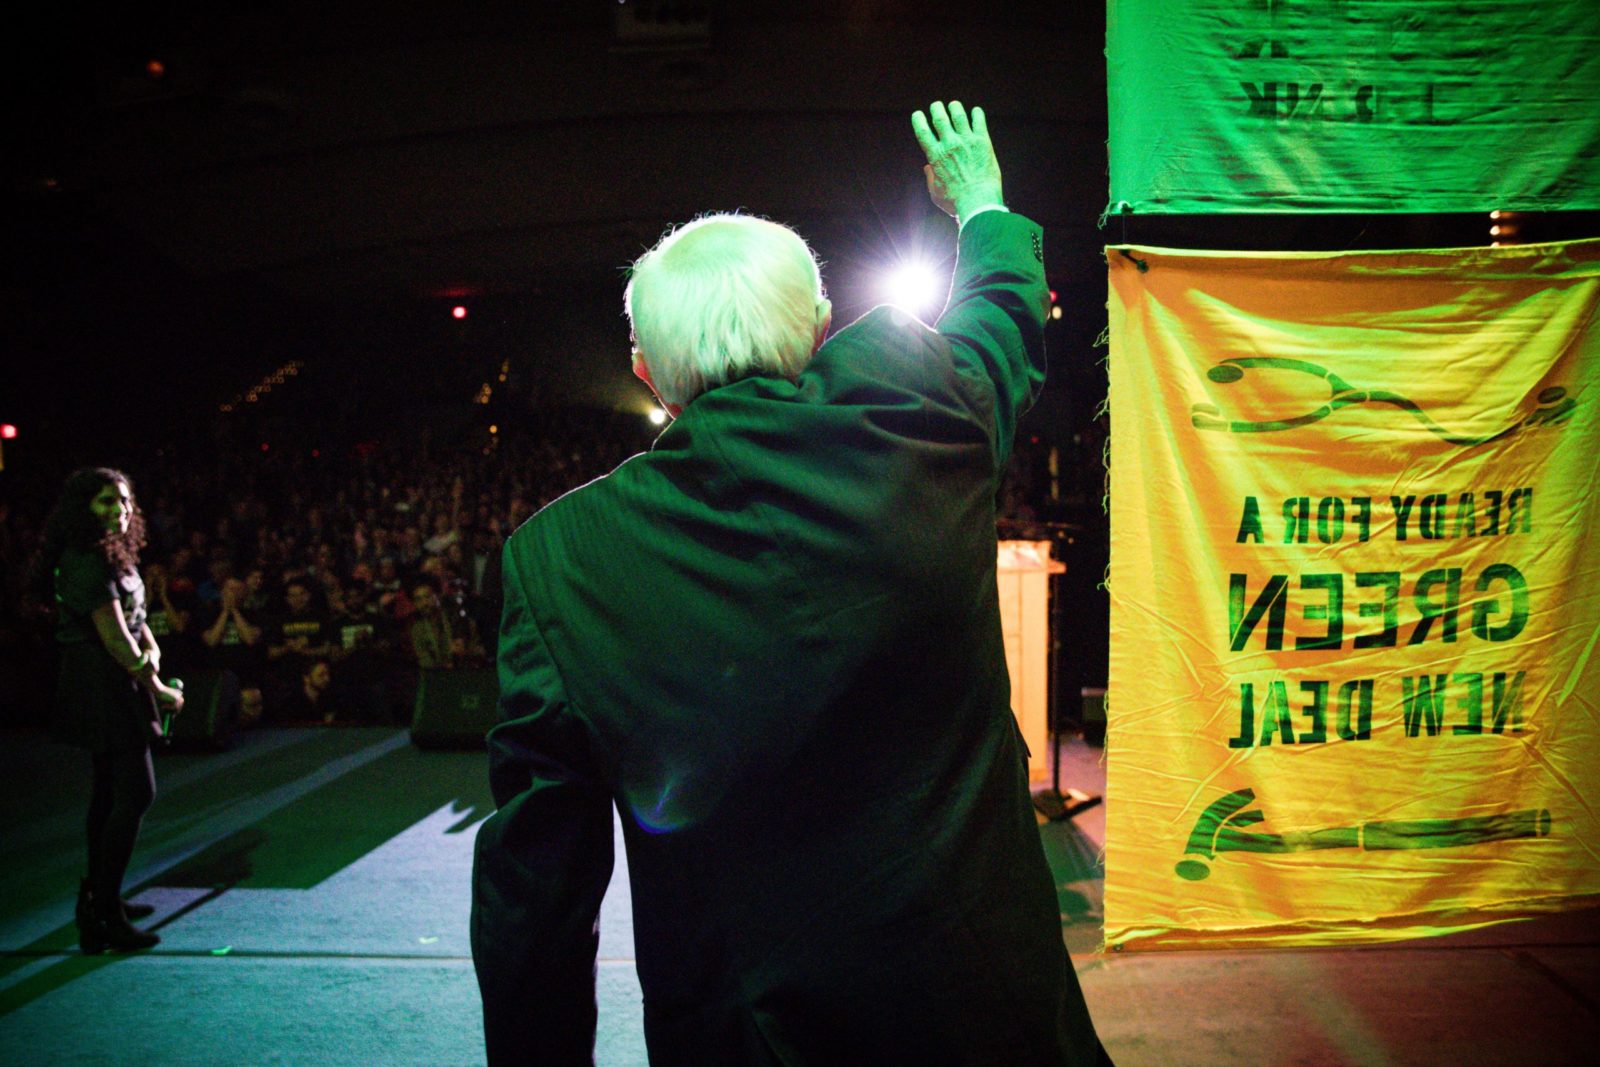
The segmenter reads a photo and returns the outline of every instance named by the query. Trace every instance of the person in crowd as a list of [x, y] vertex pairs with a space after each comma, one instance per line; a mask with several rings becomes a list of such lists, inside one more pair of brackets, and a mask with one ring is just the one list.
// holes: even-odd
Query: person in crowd
[[304, 519], [302, 529], [307, 542], [314, 545], [320, 545], [323, 541], [327, 529], [323, 509], [315, 505], [295, 510], [301, 511]]
[[498, 635], [502, 604], [501, 581], [501, 540], [490, 527], [478, 527], [472, 533], [473, 552], [466, 564], [468, 583], [467, 612], [474, 622], [477, 631], [486, 646], [486, 656], [491, 662], [496, 658]]
[[370, 521], [363, 519], [355, 522], [351, 528], [348, 555], [349, 560], [353, 566], [369, 567], [375, 562], [376, 556], [374, 552]]
[[1056, 893], [1030, 802], [1023, 744], [1011, 711], [996, 586], [995, 494], [1018, 424], [1043, 382], [1046, 291], [1040, 228], [1006, 209], [983, 112], [953, 103], [913, 117], [933, 201], [960, 220], [951, 298], [933, 330], [898, 309], [878, 308], [823, 343], [832, 315], [813, 254], [791, 229], [746, 215], [707, 215], [673, 231], [635, 263], [624, 301], [634, 333], [633, 369], [675, 419], [650, 450], [547, 506], [509, 538], [504, 551], [505, 609], [499, 653], [500, 723], [488, 736], [495, 811], [476, 837], [471, 936], [490, 1063], [588, 1064], [594, 1052], [597, 916], [613, 867], [613, 805], [620, 812], [629, 868], [646, 1043], [655, 1067], [802, 1064], [1086, 1065], [1106, 1062], [1062, 939]]
[[449, 588], [455, 577], [447, 556], [425, 556], [414, 569], [416, 574], [420, 579], [433, 583], [438, 591]]
[[[447, 568], [444, 590], [441, 594], [442, 609], [452, 620], [453, 635], [461, 640], [462, 648], [457, 661], [457, 666], [477, 668], [490, 665], [485, 652], [483, 632], [473, 611], [471, 600], [466, 591], [466, 581], [456, 569]], [[499, 620], [497, 615], [492, 622], [491, 632], [498, 627]]]
[[197, 600], [193, 590], [184, 583], [170, 580], [166, 566], [156, 563], [146, 568], [147, 624], [159, 643], [168, 667], [180, 676], [185, 669], [199, 666], [204, 647], [195, 628]]
[[305, 579], [309, 568], [298, 536], [291, 532], [284, 532], [278, 539], [278, 546], [282, 561], [278, 573], [278, 588], [286, 589], [289, 581]]
[[465, 640], [455, 635], [451, 619], [443, 609], [438, 592], [430, 583], [419, 583], [413, 591], [412, 600], [415, 610], [407, 629], [411, 651], [419, 669], [440, 669], [456, 667], [458, 660], [466, 654]]
[[390, 612], [391, 616], [397, 616], [396, 612], [390, 608], [390, 602], [398, 595], [403, 593], [404, 584], [400, 575], [397, 559], [391, 555], [385, 555], [379, 559], [377, 572], [372, 581], [372, 591], [380, 608]]
[[223, 585], [233, 574], [233, 567], [225, 555], [214, 551], [206, 566], [207, 578], [197, 589], [197, 598], [203, 603], [214, 604], [220, 601], [220, 591]]
[[519, 492], [513, 494], [506, 511], [502, 527], [506, 530], [516, 530], [532, 515], [535, 510], [523, 493]]
[[[171, 563], [170, 576], [172, 580], [185, 579], [196, 591], [208, 580], [207, 559], [193, 547], [194, 537], [190, 537], [188, 542], [174, 552]], [[199, 537], [203, 542], [203, 534]]]
[[376, 566], [381, 566], [381, 561], [386, 558], [393, 559], [393, 553], [395, 549], [394, 541], [391, 532], [387, 526], [379, 524], [375, 524], [370, 527], [371, 549], [368, 557]]
[[336, 720], [336, 714], [329, 696], [333, 677], [329, 660], [317, 657], [310, 657], [301, 661], [303, 666], [296, 684], [284, 693], [280, 700], [274, 702], [274, 719], [286, 723], [319, 723], [331, 726]]
[[231, 561], [232, 557], [238, 554], [237, 533], [234, 529], [231, 515], [223, 514], [217, 518], [212, 530], [212, 547], [213, 559], [221, 559]]
[[[187, 547], [189, 551], [186, 575], [193, 581], [202, 600], [207, 600], [205, 586], [212, 577], [210, 570], [211, 557], [209, 535], [202, 529], [191, 529], [188, 534]], [[214, 602], [214, 593], [210, 601]]]
[[266, 571], [261, 565], [248, 567], [244, 577], [244, 595], [240, 607], [243, 612], [258, 618], [265, 618], [269, 611], [272, 599], [266, 585]]
[[[274, 694], [291, 694], [296, 690], [309, 662], [318, 659], [330, 659], [335, 653], [335, 644], [329, 618], [317, 607], [309, 578], [295, 577], [286, 581], [284, 588], [285, 612], [269, 620], [266, 642]], [[279, 717], [274, 709], [273, 718]]]
[[309, 577], [321, 587], [325, 596], [330, 585], [339, 581], [338, 549], [332, 543], [324, 542], [317, 545], [313, 551], [313, 562], [309, 569]]
[[246, 582], [230, 577], [221, 586], [218, 602], [201, 622], [201, 640], [209, 651], [208, 660], [211, 666], [233, 672], [238, 679], [241, 697], [240, 725], [250, 725], [262, 717], [264, 702], [262, 688], [265, 676], [265, 662], [263, 651], [264, 626], [249, 614], [245, 607], [247, 592]]
[[472, 528], [470, 535], [470, 552], [464, 557], [465, 571], [469, 594], [474, 597], [496, 596], [496, 584], [493, 579], [498, 577], [500, 545], [492, 530], [485, 525]]
[[349, 585], [342, 589], [331, 603], [331, 624], [337, 642], [341, 701], [362, 722], [379, 722], [388, 719], [389, 692], [402, 665], [395, 651], [395, 630], [392, 622], [372, 604], [368, 582], [354, 575]]
[[458, 587], [464, 596], [469, 594], [469, 582], [467, 576], [468, 565], [465, 546], [460, 540], [448, 546], [443, 554], [435, 558], [442, 561], [442, 570], [453, 587]]
[[160, 679], [161, 649], [147, 622], [145, 588], [136, 565], [146, 534], [129, 479], [111, 468], [82, 468], [69, 475], [47, 524], [39, 574], [50, 576], [56, 608], [60, 669], [53, 724], [55, 737], [91, 753], [92, 781], [87, 820], [87, 873], [80, 886], [75, 916], [81, 950], [87, 954], [148, 948], [160, 942], [159, 935], [134, 927], [129, 920], [151, 914], [148, 906], [131, 904], [122, 898], [122, 882], [134, 850], [142, 819], [156, 795], [150, 741], [162, 733], [161, 710], [181, 711], [183, 696]]
[[[433, 556], [443, 555], [450, 547], [459, 543], [461, 534], [452, 519], [452, 515], [444, 511], [434, 513], [432, 524], [432, 533], [424, 542], [423, 547], [426, 554]], [[459, 481], [455, 484], [460, 485]]]
[[155, 504], [147, 516], [147, 527], [152, 549], [159, 553], [169, 553], [180, 542], [182, 525], [180, 517], [174, 508], [169, 494], [158, 494], [155, 499]]
[[256, 549], [254, 556], [256, 566], [264, 568], [275, 568], [281, 563], [284, 557], [281, 541], [278, 531], [270, 527], [264, 526], [258, 529]]
[[406, 525], [402, 530], [398, 539], [397, 553], [400, 563], [407, 568], [416, 567], [421, 561], [424, 555], [423, 541], [420, 529], [417, 525]]
[[284, 592], [286, 612], [271, 621], [267, 651], [270, 662], [293, 656], [317, 658], [330, 656], [334, 650], [327, 617], [316, 607], [310, 584], [306, 579], [297, 578], [287, 582]]

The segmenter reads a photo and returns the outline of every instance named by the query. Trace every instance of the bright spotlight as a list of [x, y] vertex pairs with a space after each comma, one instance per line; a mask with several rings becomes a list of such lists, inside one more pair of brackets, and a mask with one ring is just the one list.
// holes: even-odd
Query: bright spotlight
[[648, 418], [651, 423], [655, 425], [663, 425], [667, 420], [667, 412], [659, 407], [652, 407], [648, 414]]
[[914, 311], [928, 310], [945, 295], [947, 280], [932, 268], [924, 264], [910, 262], [902, 264], [889, 274], [885, 282], [885, 295], [890, 303]]

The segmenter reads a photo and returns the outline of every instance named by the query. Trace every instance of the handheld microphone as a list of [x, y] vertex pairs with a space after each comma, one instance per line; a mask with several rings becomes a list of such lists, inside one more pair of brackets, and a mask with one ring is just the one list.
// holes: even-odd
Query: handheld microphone
[[[171, 741], [171, 726], [173, 715], [172, 707], [168, 706], [163, 712], [161, 721], [163, 742], [170, 745]], [[181, 693], [185, 687], [182, 678], [173, 678], [166, 681], [167, 686]]]

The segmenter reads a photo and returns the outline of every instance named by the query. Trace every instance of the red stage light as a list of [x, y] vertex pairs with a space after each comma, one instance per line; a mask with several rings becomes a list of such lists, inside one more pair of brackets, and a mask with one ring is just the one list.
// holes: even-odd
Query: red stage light
[[15, 425], [7, 423], [8, 424], [0, 424], [0, 439], [15, 439], [18, 435], [18, 431]]
[[159, 79], [163, 77], [165, 73], [165, 66], [160, 60], [152, 59], [146, 63], [146, 71], [149, 76], [154, 79]]
[[467, 315], [467, 309], [465, 306], [457, 305], [452, 310], [452, 314], [455, 319], [464, 319]]

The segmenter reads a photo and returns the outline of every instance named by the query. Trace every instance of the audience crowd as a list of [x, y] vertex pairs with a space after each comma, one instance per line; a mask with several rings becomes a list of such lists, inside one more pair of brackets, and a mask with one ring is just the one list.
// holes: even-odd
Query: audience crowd
[[[150, 538], [141, 558], [151, 627], [163, 649], [163, 675], [181, 677], [230, 670], [239, 680], [242, 723], [392, 723], [409, 721], [419, 670], [492, 666], [500, 609], [500, 548], [506, 536], [541, 506], [648, 447], [657, 430], [632, 414], [549, 413], [536, 434], [492, 438], [490, 447], [359, 446], [325, 454], [287, 443], [250, 450], [218, 449], [202, 456], [167, 449], [126, 463]], [[13, 477], [0, 495], [0, 656], [0, 687], [32, 696], [33, 712], [0, 708], [0, 717], [37, 719], [41, 704], [47, 710], [52, 654], [50, 604], [28, 572], [62, 471], [25, 482]], [[1031, 519], [1029, 466], [1019, 462], [1000, 497], [1003, 516]]]

